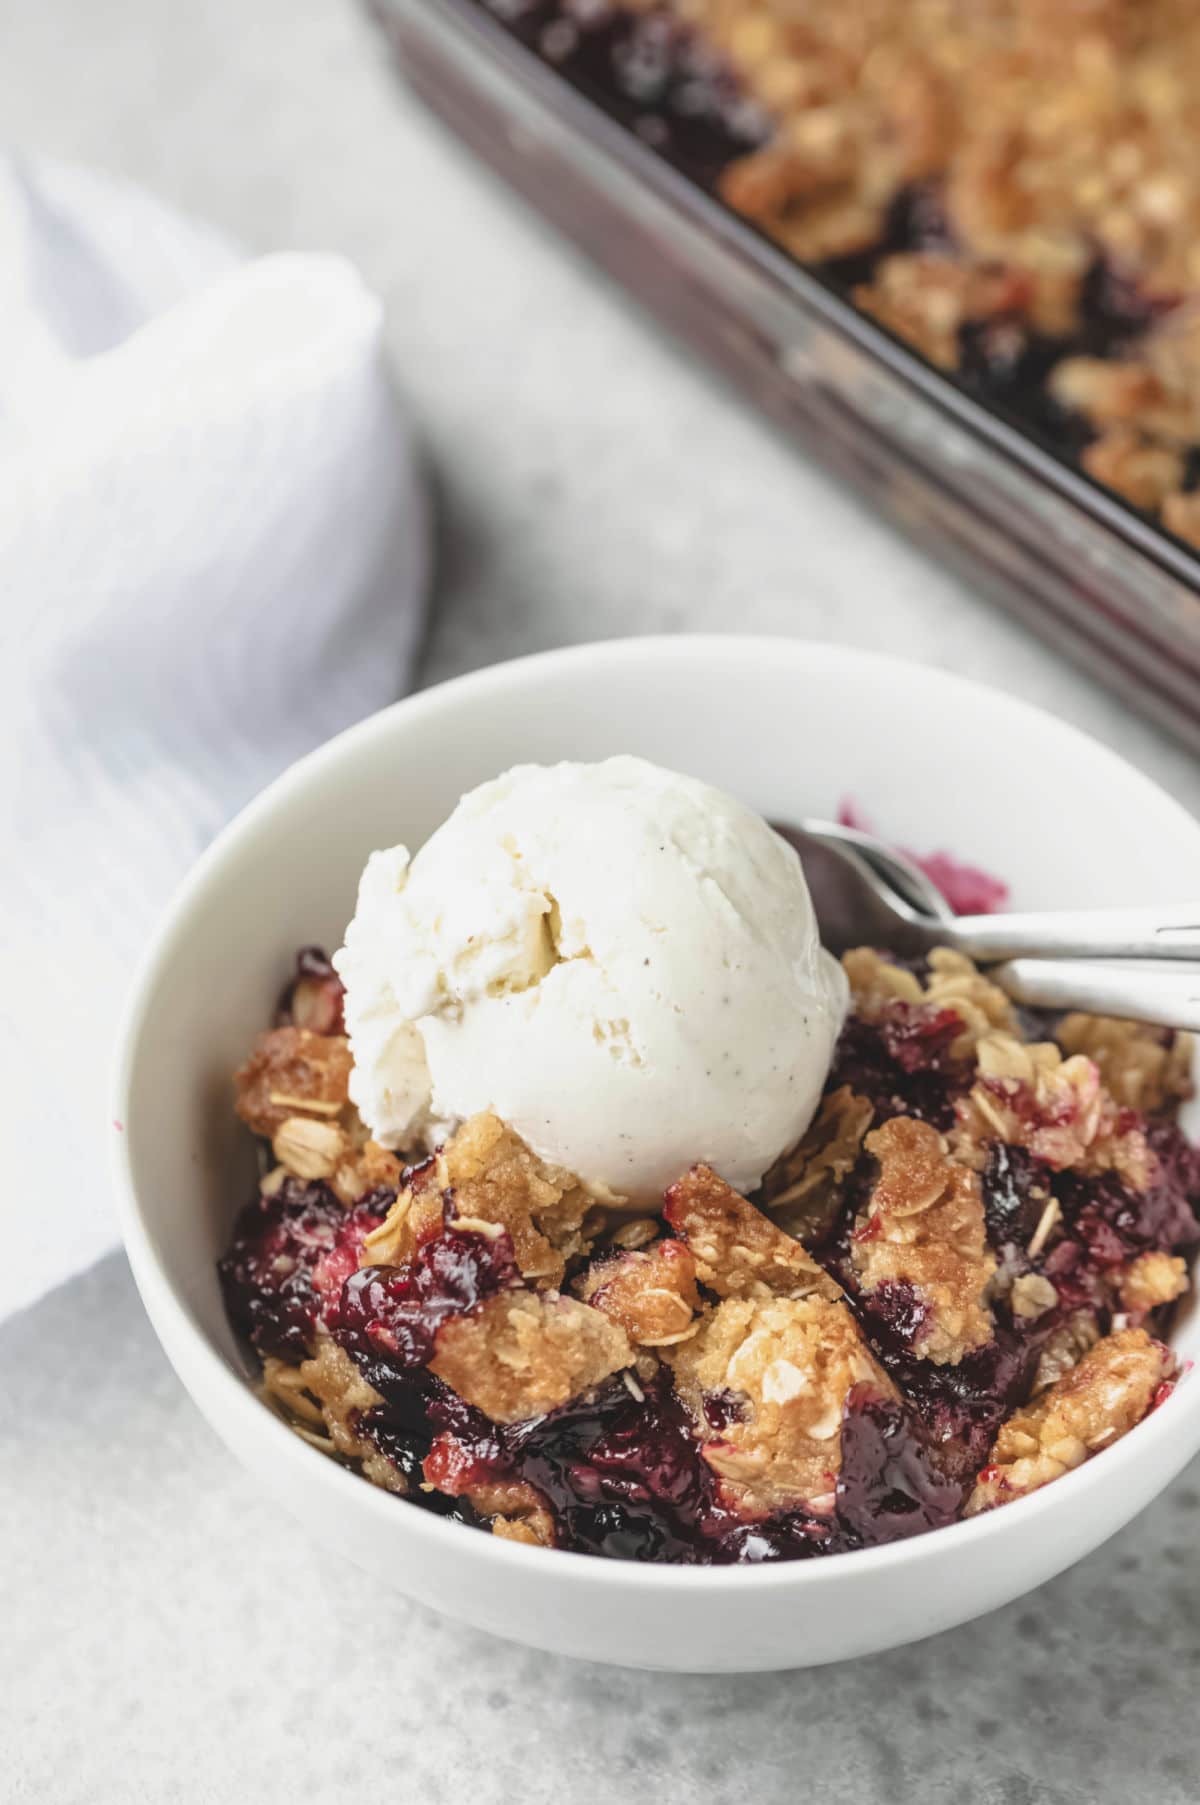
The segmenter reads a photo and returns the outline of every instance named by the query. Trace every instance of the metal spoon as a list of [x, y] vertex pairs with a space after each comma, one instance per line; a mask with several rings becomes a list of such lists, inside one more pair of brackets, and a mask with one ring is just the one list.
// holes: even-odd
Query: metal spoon
[[991, 968], [988, 974], [1018, 1001], [1030, 1006], [1113, 1015], [1170, 1027], [1200, 1030], [1200, 969], [1182, 962], [1200, 960], [1200, 904], [1155, 908], [955, 917], [925, 875], [900, 854], [862, 832], [808, 819], [800, 827], [776, 823], [776, 831], [800, 853], [825, 945], [836, 954], [858, 945], [884, 946], [904, 956], [916, 956], [946, 945]]
[[[854, 851], [904, 900], [920, 915], [936, 921], [955, 921], [955, 913], [942, 893], [924, 871], [903, 853], [897, 851], [864, 830], [822, 821], [806, 820], [802, 829], [812, 838]], [[780, 828], [780, 832], [787, 838], [791, 830]]]

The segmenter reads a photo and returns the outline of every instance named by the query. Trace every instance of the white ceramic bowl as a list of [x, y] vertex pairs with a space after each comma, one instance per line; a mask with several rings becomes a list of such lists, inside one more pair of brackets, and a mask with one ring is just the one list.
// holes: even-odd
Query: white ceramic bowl
[[[564, 1654], [651, 1668], [699, 1671], [759, 1670], [828, 1662], [923, 1637], [1009, 1601], [1089, 1552], [1151, 1500], [1200, 1446], [1200, 1383], [1189, 1381], [1118, 1446], [1029, 1499], [915, 1541], [811, 1562], [713, 1570], [646, 1566], [528, 1548], [438, 1519], [377, 1490], [309, 1448], [260, 1404], [225, 1319], [213, 1265], [251, 1181], [251, 1147], [230, 1113], [230, 1072], [268, 1017], [296, 945], [339, 942], [365, 855], [378, 845], [422, 842], [467, 788], [513, 763], [634, 753], [722, 785], [769, 815], [830, 814], [849, 795], [901, 843], [950, 849], [1008, 878], [1016, 905], [1123, 903], [1200, 894], [1200, 824], [1109, 751], [1023, 703], [940, 672], [837, 647], [771, 639], [690, 638], [609, 643], [541, 655], [471, 675], [395, 705], [298, 763], [239, 816], [203, 857], [178, 896], [141, 977], [119, 1058], [113, 1151], [128, 1251], [149, 1315], [175, 1367], [205, 1416], [271, 1495], [244, 1535], [269, 1537], [276, 1505], [297, 1516], [334, 1555], [358, 1560], [378, 1581], [483, 1629]], [[1195, 1355], [1200, 1331], [1185, 1323], [1177, 1340]]]

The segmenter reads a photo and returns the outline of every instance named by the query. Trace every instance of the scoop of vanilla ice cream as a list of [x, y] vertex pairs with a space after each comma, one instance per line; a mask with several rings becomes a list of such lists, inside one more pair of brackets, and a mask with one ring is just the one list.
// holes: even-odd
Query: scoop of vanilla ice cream
[[634, 1204], [652, 1203], [690, 1164], [706, 1161], [737, 1189], [751, 1190], [776, 1158], [799, 1140], [815, 1110], [846, 1009], [847, 987], [841, 968], [822, 948], [799, 860], [758, 815], [713, 787], [624, 755], [599, 763], [517, 767], [472, 791], [412, 860], [403, 846], [373, 854], [362, 876], [355, 915], [334, 963], [346, 986], [346, 1018], [354, 1059], [350, 1096], [375, 1138], [388, 1147], [434, 1146], [471, 1114], [488, 1109], [509, 1123], [541, 1157]]

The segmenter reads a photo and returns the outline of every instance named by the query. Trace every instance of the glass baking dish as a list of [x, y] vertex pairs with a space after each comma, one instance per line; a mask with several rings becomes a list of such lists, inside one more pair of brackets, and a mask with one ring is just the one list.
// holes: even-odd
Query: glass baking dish
[[476, 0], [369, 0], [411, 85], [462, 139], [801, 445], [863, 490], [890, 518], [1119, 693], [1200, 749], [1200, 558], [986, 404], [963, 391], [677, 168], [535, 53]]

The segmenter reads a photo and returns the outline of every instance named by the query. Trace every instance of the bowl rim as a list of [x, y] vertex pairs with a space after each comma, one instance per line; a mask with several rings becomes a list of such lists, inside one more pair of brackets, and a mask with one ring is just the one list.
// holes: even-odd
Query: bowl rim
[[857, 669], [949, 687], [982, 706], [1000, 706], [1076, 742], [1097, 767], [1133, 780], [1200, 853], [1200, 823], [1150, 777], [1089, 734], [1010, 692], [922, 662], [829, 641], [774, 635], [707, 633], [681, 636], [657, 635], [588, 642], [536, 652], [470, 671], [396, 700], [293, 762], [233, 816], [201, 854], [172, 896], [139, 965], [117, 1036], [111, 1095], [110, 1168], [122, 1237], [147, 1314], [191, 1397], [219, 1433], [226, 1415], [238, 1422], [248, 1437], [272, 1438], [278, 1461], [295, 1474], [297, 1487], [316, 1486], [347, 1509], [381, 1513], [380, 1526], [443, 1546], [474, 1547], [480, 1560], [499, 1561], [546, 1579], [548, 1555], [565, 1582], [616, 1589], [715, 1592], [835, 1585], [851, 1570], [865, 1578], [938, 1563], [940, 1550], [964, 1551], [1030, 1532], [1047, 1513], [1065, 1513], [1100, 1483], [1115, 1489], [1132, 1468], [1157, 1452], [1165, 1486], [1175, 1469], [1168, 1452], [1184, 1417], [1200, 1419], [1200, 1384], [1181, 1384], [1105, 1454], [1007, 1506], [905, 1540], [803, 1560], [712, 1566], [612, 1560], [572, 1550], [537, 1548], [487, 1534], [462, 1545], [464, 1526], [417, 1508], [398, 1512], [397, 1499], [302, 1441], [229, 1365], [168, 1276], [142, 1212], [125, 1125], [141, 1037], [161, 978], [189, 933], [190, 920], [229, 857], [255, 835], [258, 824], [304, 788], [312, 774], [348, 752], [388, 738], [399, 716], [410, 722], [436, 714], [448, 703], [505, 690], [515, 674], [552, 679], [558, 671], [581, 665], [623, 667], [692, 661], [710, 669], [715, 655], [727, 674], [731, 660], [795, 660]]

